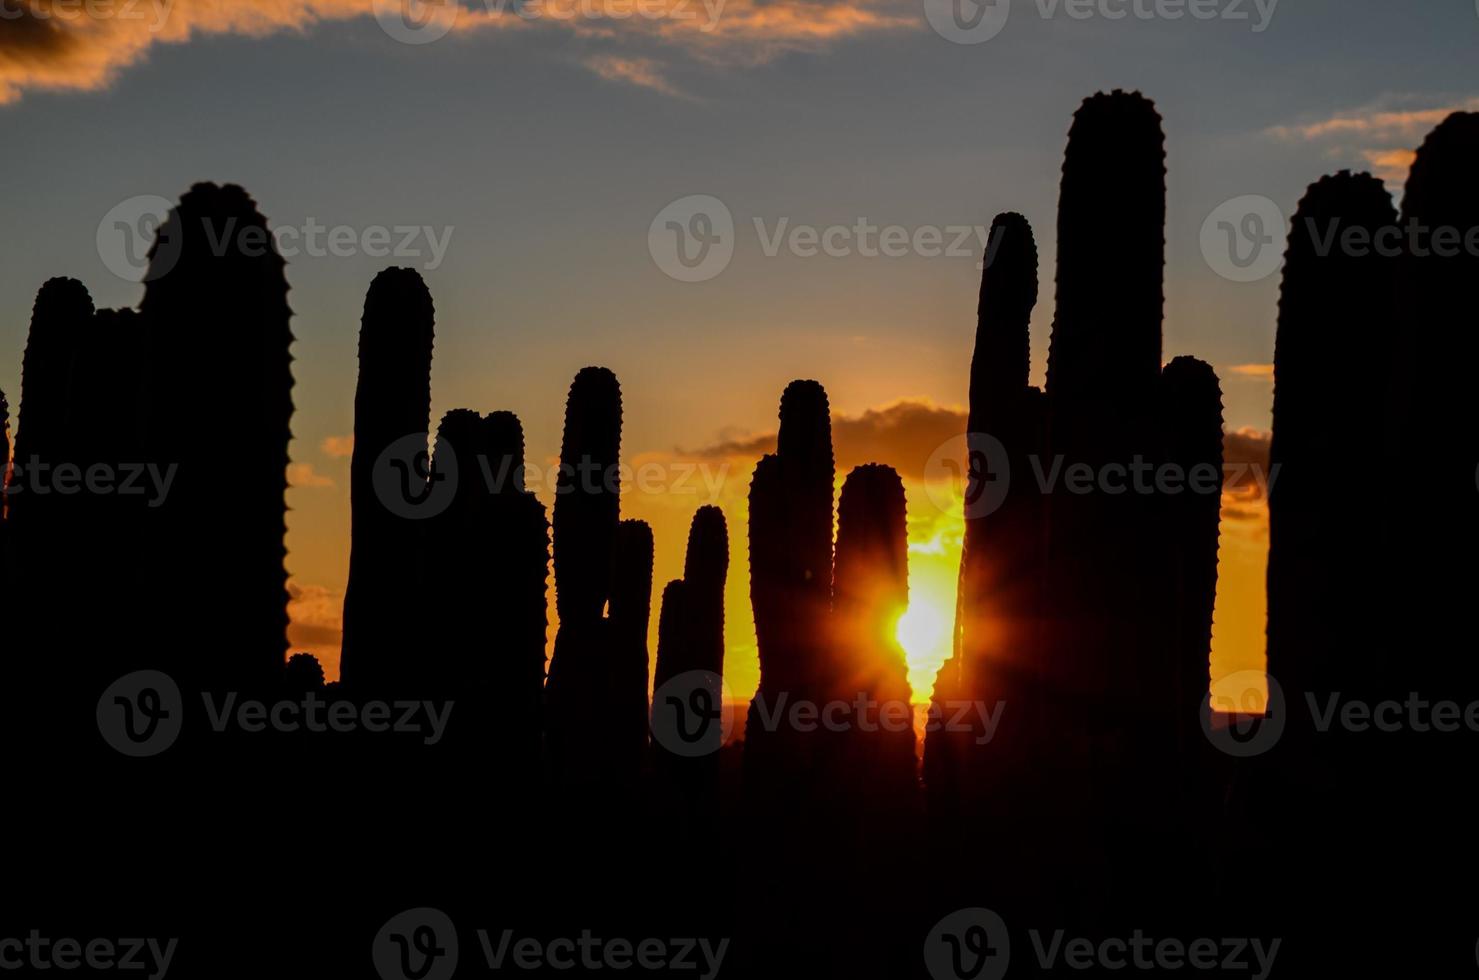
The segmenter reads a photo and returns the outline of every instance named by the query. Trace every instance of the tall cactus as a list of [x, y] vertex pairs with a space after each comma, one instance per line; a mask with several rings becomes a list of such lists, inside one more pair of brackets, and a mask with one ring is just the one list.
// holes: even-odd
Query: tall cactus
[[1205, 739], [1199, 727], [1199, 713], [1210, 686], [1210, 654], [1217, 581], [1222, 475], [1222, 400], [1219, 379], [1210, 364], [1186, 356], [1174, 358], [1162, 372], [1162, 413], [1166, 463], [1187, 475], [1188, 489], [1165, 500], [1167, 534], [1175, 545], [1172, 588], [1167, 591], [1172, 607], [1167, 611], [1175, 625], [1169, 690], [1162, 709], [1172, 714], [1172, 728], [1179, 752], [1185, 761], [1201, 748]]
[[[180, 619], [164, 641], [165, 655], [189, 680], [218, 689], [270, 690], [281, 673], [286, 650], [285, 492], [292, 411], [291, 332], [285, 266], [256, 204], [241, 187], [195, 184], [168, 216], [151, 251], [148, 284], [140, 307], [148, 329], [149, 397], [143, 418], [151, 459], [180, 466], [168, 503], [158, 510], [158, 580], [177, 582]], [[212, 650], [202, 655], [197, 642], [199, 636], [213, 636]]]
[[1423, 141], [1411, 168], [1402, 207], [1403, 227], [1427, 230], [1407, 265], [1403, 297], [1407, 315], [1403, 334], [1407, 347], [1399, 364], [1401, 386], [1397, 395], [1396, 447], [1404, 458], [1420, 461], [1423, 478], [1405, 481], [1391, 510], [1397, 516], [1389, 532], [1393, 542], [1386, 564], [1398, 573], [1388, 647], [1423, 652], [1405, 659], [1390, 691], [1399, 698], [1412, 691], [1466, 703], [1479, 688], [1479, 667], [1472, 658], [1451, 652], [1469, 628], [1466, 613], [1479, 582], [1471, 564], [1455, 563], [1455, 555], [1472, 555], [1479, 547], [1479, 509], [1473, 505], [1479, 464], [1479, 408], [1471, 373], [1479, 350], [1476, 338], [1473, 288], [1479, 277], [1479, 251], [1474, 248], [1475, 229], [1479, 227], [1479, 191], [1474, 180], [1479, 161], [1479, 113], [1462, 112], [1452, 114]]
[[[659, 643], [653, 690], [658, 690], [674, 678], [689, 672], [702, 671], [722, 677], [725, 651], [724, 593], [729, 561], [728, 531], [723, 512], [717, 506], [700, 507], [692, 519], [688, 536], [683, 579], [670, 582], [664, 590], [659, 623]], [[677, 764], [660, 745], [655, 747], [659, 756], [670, 766]], [[717, 759], [698, 765], [706, 768]], [[692, 763], [681, 768], [696, 769]]]
[[420, 657], [409, 658], [400, 676], [410, 683], [407, 692], [417, 696], [463, 697], [475, 700], [471, 710], [480, 711], [492, 638], [484, 609], [492, 590], [493, 543], [484, 537], [488, 497], [480, 476], [478, 462], [484, 436], [483, 417], [470, 409], [456, 409], [446, 412], [437, 428], [429, 480], [453, 484], [446, 508], [426, 521], [424, 570], [427, 649]]
[[578, 372], [568, 395], [553, 520], [553, 551], [559, 624], [547, 686], [551, 762], [557, 771], [579, 778], [601, 775], [602, 763], [611, 735], [601, 729], [610, 709], [605, 699], [610, 690], [615, 643], [611, 623], [603, 614], [612, 598], [613, 564], [617, 557], [619, 518], [619, 461], [622, 416], [621, 391], [615, 375], [606, 368], [588, 367]]
[[606, 712], [614, 755], [612, 762], [616, 771], [635, 779], [645, 756], [648, 709], [649, 652], [648, 645], [655, 540], [650, 526], [643, 521], [624, 520], [619, 523], [615, 549], [610, 604], [609, 694], [606, 699]]
[[[425, 464], [425, 458], [402, 460], [380, 459], [400, 439], [426, 438], [430, 423], [430, 381], [435, 314], [432, 298], [420, 275], [413, 269], [388, 268], [375, 277], [366, 296], [359, 340], [359, 374], [355, 397], [354, 446], [351, 462], [351, 550], [345, 599], [341, 675], [346, 686], [365, 691], [394, 694], [396, 674], [414, 639], [419, 610], [415, 588], [422, 561], [420, 523], [378, 498], [376, 480], [378, 465], [383, 488], [400, 487], [399, 481], [426, 477], [426, 469], [399, 474], [389, 467], [405, 462]], [[417, 487], [405, 486], [406, 494], [417, 493]]]
[[[1068, 467], [1086, 464], [1098, 472], [1155, 460], [1163, 303], [1165, 196], [1165, 149], [1160, 117], [1152, 103], [1140, 95], [1117, 91], [1088, 98], [1075, 115], [1065, 154], [1058, 220], [1058, 260], [1056, 307], [1048, 364], [1050, 454]], [[1163, 563], [1162, 541], [1153, 530], [1155, 503], [1144, 494], [1059, 493], [1050, 498], [1047, 531], [1053, 571], [1053, 599], [1059, 610], [1053, 643], [1057, 685], [1076, 694], [1082, 704], [1112, 708], [1133, 691], [1133, 673], [1117, 660], [1159, 650], [1163, 643], [1154, 598], [1144, 586]]]
[[482, 599], [495, 641], [490, 647], [484, 676], [493, 704], [493, 737], [506, 747], [505, 756], [531, 768], [537, 761], [543, 714], [542, 709], [548, 622], [546, 588], [549, 565], [549, 527], [544, 506], [523, 484], [524, 439], [521, 421], [510, 412], [491, 412], [482, 422], [483, 452], [493, 484], [487, 508], [486, 549], [492, 553], [489, 593]]
[[[1396, 314], [1394, 291], [1398, 263], [1373, 251], [1361, 253], [1328, 244], [1330, 230], [1376, 232], [1394, 225], [1397, 216], [1381, 180], [1344, 172], [1313, 183], [1298, 206], [1289, 236], [1280, 299], [1274, 370], [1273, 433], [1270, 462], [1278, 476], [1269, 488], [1270, 546], [1268, 577], [1268, 670], [1292, 705], [1302, 706], [1307, 693], [1368, 690], [1380, 666], [1370, 660], [1364, 625], [1349, 615], [1351, 608], [1367, 608], [1378, 598], [1366, 542], [1351, 530], [1366, 523], [1367, 503], [1350, 491], [1351, 464], [1369, 454], [1369, 434], [1349, 419], [1350, 405], [1368, 378], [1380, 372], [1378, 357]], [[1308, 711], [1289, 712], [1296, 727], [1311, 720]]]
[[0, 390], [0, 622], [10, 622], [5, 609], [13, 599], [7, 537], [9, 528], [8, 513], [8, 484], [10, 472], [11, 449], [9, 405], [4, 392]]

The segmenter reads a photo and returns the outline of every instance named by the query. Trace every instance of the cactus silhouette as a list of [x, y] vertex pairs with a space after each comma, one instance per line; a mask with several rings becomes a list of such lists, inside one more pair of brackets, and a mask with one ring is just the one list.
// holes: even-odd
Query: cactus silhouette
[[[483, 416], [469, 409], [453, 409], [442, 417], [436, 435], [429, 479], [452, 488], [447, 508], [426, 520], [424, 608], [429, 618], [426, 631], [430, 649], [405, 667], [409, 693], [422, 696], [481, 698], [486, 695], [486, 672], [492, 654], [484, 606], [493, 586], [493, 542], [485, 537], [489, 497], [479, 475], [479, 456], [484, 440]], [[468, 707], [480, 713], [485, 704]]]
[[288, 658], [283, 671], [283, 686], [290, 693], [297, 694], [323, 690], [325, 683], [325, 676], [321, 665], [317, 658], [307, 653], [297, 653]]
[[[622, 416], [621, 391], [615, 375], [605, 368], [589, 367], [579, 371], [568, 394], [553, 519], [553, 557], [559, 625], [546, 688], [550, 761], [556, 773], [582, 780], [602, 775], [611, 759], [626, 756], [626, 745], [618, 749], [602, 726], [614, 710], [608, 700], [616, 677], [621, 639], [632, 639], [632, 620], [639, 608], [626, 593], [621, 615], [609, 620], [604, 614], [613, 597], [613, 571], [618, 560], [619, 508], [619, 461]], [[630, 549], [619, 558], [626, 573], [634, 561], [640, 569], [640, 552]], [[645, 578], [650, 593], [650, 557]]]
[[9, 404], [4, 392], [0, 390], [0, 621], [14, 622], [7, 614], [7, 607], [13, 598], [8, 546], [9, 523], [8, 518], [8, 487], [10, 472], [11, 448]]
[[[1162, 324], [1165, 203], [1165, 150], [1160, 117], [1149, 99], [1117, 91], [1088, 98], [1075, 114], [1064, 159], [1058, 222], [1056, 307], [1050, 346], [1047, 381], [1050, 453], [1066, 467], [1086, 464], [1099, 474], [1108, 466], [1130, 467], [1137, 459], [1155, 462]], [[1148, 494], [1060, 493], [1050, 495], [1046, 528], [1056, 604], [1052, 683], [1083, 705], [1112, 706], [1133, 695], [1139, 671], [1121, 669], [1115, 659], [1140, 649], [1154, 662], [1164, 642], [1155, 636], [1159, 609], [1142, 585], [1163, 565], [1162, 541], [1154, 532], [1155, 502]]]
[[[1377, 231], [1395, 225], [1396, 214], [1382, 182], [1368, 175], [1343, 172], [1312, 184], [1296, 210], [1288, 243], [1280, 299], [1274, 367], [1273, 435], [1269, 462], [1278, 476], [1269, 489], [1270, 549], [1268, 575], [1268, 671], [1295, 705], [1303, 703], [1307, 693], [1369, 691], [1380, 665], [1363, 661], [1374, 647], [1360, 638], [1366, 626], [1347, 615], [1353, 602], [1363, 608], [1377, 598], [1366, 543], [1350, 531], [1366, 521], [1367, 504], [1348, 491], [1352, 464], [1369, 453], [1369, 436], [1350, 421], [1351, 386], [1376, 369], [1368, 360], [1381, 347], [1395, 317], [1396, 262], [1373, 251], [1363, 254], [1326, 246], [1329, 229]], [[1309, 712], [1291, 712], [1291, 742], [1310, 721]]]
[[[390, 268], [376, 276], [366, 296], [359, 341], [359, 374], [355, 397], [354, 445], [351, 463], [351, 548], [343, 618], [342, 678], [347, 687], [386, 694], [394, 693], [398, 671], [416, 633], [420, 612], [416, 585], [422, 569], [422, 530], [412, 511], [392, 509], [392, 504], [413, 507], [425, 489], [427, 459], [414, 452], [417, 435], [423, 447], [430, 425], [430, 381], [435, 313], [431, 296], [419, 274], [412, 269]], [[381, 460], [393, 445], [404, 446], [407, 452]], [[381, 491], [396, 495], [388, 502], [379, 498]]]
[[645, 755], [648, 711], [648, 639], [654, 558], [654, 542], [651, 527], [643, 521], [625, 520], [619, 524], [615, 548], [609, 615], [610, 632], [609, 693], [603, 702], [606, 718], [604, 729], [611, 734], [610, 743], [613, 749], [612, 768], [630, 779], [637, 779]]
[[544, 506], [523, 484], [524, 440], [521, 421], [510, 412], [493, 412], [482, 421], [483, 451], [493, 483], [488, 502], [485, 532], [491, 580], [488, 593], [482, 597], [484, 622], [495, 624], [484, 673], [494, 712], [491, 735], [511, 764], [531, 769], [538, 764], [546, 657], [546, 639], [548, 624], [546, 589], [549, 565], [549, 527]]
[[[159, 581], [175, 580], [181, 620], [168, 635], [163, 656], [187, 680], [215, 690], [269, 690], [279, 679], [286, 651], [285, 490], [292, 411], [291, 332], [284, 264], [256, 204], [240, 186], [203, 183], [193, 186], [170, 213], [151, 249], [146, 291], [139, 308], [146, 321], [149, 380], [143, 430], [151, 459], [180, 466], [168, 502], [157, 510], [155, 542]], [[215, 635], [212, 653], [201, 657], [194, 638]]]
[[1178, 752], [1185, 761], [1205, 745], [1198, 717], [1209, 690], [1211, 637], [1217, 584], [1223, 462], [1222, 443], [1222, 400], [1219, 379], [1209, 364], [1185, 355], [1173, 359], [1162, 372], [1162, 408], [1165, 461], [1187, 475], [1190, 490], [1164, 499], [1168, 535], [1175, 545], [1172, 588], [1166, 591], [1171, 604], [1166, 614], [1175, 625], [1171, 682], [1162, 707], [1169, 712]]
[[[969, 776], [958, 769], [970, 759], [978, 763], [980, 732], [945, 724], [965, 702], [1009, 700], [1020, 707], [1002, 735], [1027, 737], [1025, 726], [1044, 691], [1027, 689], [1028, 679], [1040, 668], [1035, 627], [1040, 588], [1042, 500], [1029, 477], [1034, 454], [1040, 453], [1043, 425], [1041, 391], [1029, 386], [1030, 318], [1038, 296], [1037, 250], [1029, 222], [1020, 214], [1004, 213], [993, 220], [980, 290], [974, 351], [971, 366], [967, 448], [968, 470], [954, 656], [942, 667], [933, 697], [933, 724], [927, 733], [925, 762], [936, 814], [959, 805], [962, 795], [993, 791], [976, 764]], [[1025, 758], [1032, 746], [1015, 741], [998, 758]]]
[[1432, 651], [1427, 655], [1402, 658], [1390, 682], [1391, 695], [1403, 697], [1413, 691], [1466, 703], [1479, 688], [1479, 668], [1470, 657], [1448, 653], [1468, 627], [1466, 614], [1479, 580], [1471, 565], [1456, 567], [1452, 557], [1479, 549], [1479, 522], [1473, 502], [1479, 471], [1479, 434], [1471, 366], [1479, 351], [1473, 329], [1473, 285], [1479, 275], [1479, 250], [1473, 245], [1479, 222], [1479, 189], [1473, 180], [1479, 160], [1479, 112], [1454, 112], [1427, 136], [1414, 159], [1402, 204], [1402, 227], [1427, 230], [1413, 246], [1402, 293], [1406, 317], [1402, 354], [1396, 361], [1398, 388], [1394, 393], [1396, 450], [1405, 459], [1422, 460], [1423, 478], [1396, 489], [1387, 566], [1398, 570], [1388, 648]]

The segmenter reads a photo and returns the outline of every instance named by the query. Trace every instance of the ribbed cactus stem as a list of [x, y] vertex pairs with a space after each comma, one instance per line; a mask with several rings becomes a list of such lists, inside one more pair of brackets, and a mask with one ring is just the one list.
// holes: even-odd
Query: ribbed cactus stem
[[651, 527], [643, 521], [625, 520], [618, 526], [610, 607], [610, 665], [609, 724], [618, 767], [639, 767], [646, 742], [648, 708], [649, 652], [647, 641], [650, 617], [654, 554], [654, 541]]
[[[160, 508], [157, 539], [160, 579], [184, 583], [176, 604], [185, 619], [168, 632], [165, 657], [175, 662], [185, 678], [221, 690], [264, 690], [277, 684], [286, 653], [287, 600], [285, 556], [287, 466], [292, 412], [291, 329], [285, 263], [254, 200], [238, 185], [196, 184], [166, 219], [150, 254], [150, 274], [140, 309], [146, 319], [151, 380], [144, 422], [151, 458], [180, 465], [168, 502]], [[211, 656], [201, 657], [195, 639], [203, 634], [217, 637]]]
[[622, 407], [620, 387], [614, 374], [605, 368], [590, 367], [578, 372], [568, 395], [553, 520], [553, 539], [558, 611], [562, 626], [577, 626], [599, 619], [610, 596], [612, 561], [619, 518], [618, 464], [621, 437]]
[[36, 298], [22, 366], [22, 383], [14, 448], [15, 470], [13, 476], [22, 491], [14, 494], [12, 519], [19, 534], [30, 536], [34, 528], [38, 545], [26, 545], [28, 551], [40, 546], [46, 533], [47, 515], [57, 504], [55, 498], [24, 492], [29, 480], [28, 469], [34, 464], [52, 466], [62, 461], [68, 405], [72, 390], [72, 372], [78, 344], [90, 326], [95, 307], [84, 285], [76, 280], [58, 278], [44, 283]]
[[834, 694], [847, 698], [863, 692], [880, 699], [907, 699], [909, 694], [903, 653], [895, 636], [895, 628], [908, 603], [908, 577], [905, 491], [898, 473], [890, 467], [870, 463], [852, 470], [844, 484], [839, 504], [833, 604], [841, 667], [845, 671]]
[[669, 582], [663, 590], [659, 617], [657, 657], [653, 680], [653, 690], [659, 690], [670, 680], [690, 669], [691, 648], [686, 598], [687, 586], [685, 580], [677, 579]]
[[[420, 275], [412, 269], [388, 268], [376, 276], [366, 295], [359, 339], [359, 374], [355, 397], [354, 441], [350, 481], [352, 527], [348, 585], [346, 589], [341, 674], [347, 687], [388, 693], [414, 633], [416, 613], [407, 597], [408, 582], [413, 593], [422, 561], [420, 523], [392, 510], [376, 491], [376, 466], [395, 465], [381, 456], [399, 440], [421, 438], [423, 445], [430, 427], [430, 380], [435, 314], [432, 298]], [[412, 480], [418, 473], [390, 473], [381, 477]]]
[[1294, 215], [1285, 258], [1274, 361], [1273, 433], [1270, 458], [1271, 472], [1278, 475], [1269, 488], [1270, 546], [1268, 581], [1268, 671], [1296, 704], [1309, 692], [1361, 690], [1375, 667], [1361, 653], [1375, 648], [1351, 633], [1349, 610], [1367, 605], [1360, 597], [1371, 597], [1372, 572], [1363, 541], [1350, 530], [1366, 522], [1366, 505], [1348, 490], [1353, 461], [1369, 456], [1370, 434], [1350, 423], [1351, 404], [1366, 397], [1367, 379], [1383, 373], [1382, 348], [1396, 315], [1394, 292], [1399, 263], [1374, 251], [1362, 253], [1327, 244], [1332, 228], [1344, 235], [1359, 229], [1372, 236], [1396, 223], [1396, 215], [1382, 182], [1368, 175], [1343, 172], [1311, 185]]
[[325, 684], [325, 676], [321, 664], [314, 655], [306, 653], [297, 653], [288, 658], [283, 672], [283, 685], [290, 694], [300, 694], [312, 691], [321, 691]]
[[724, 596], [729, 560], [728, 528], [723, 512], [717, 506], [704, 506], [696, 512], [690, 527], [684, 572], [685, 590], [684, 601], [690, 625], [692, 659], [689, 668], [723, 675], [725, 649], [724, 626]]

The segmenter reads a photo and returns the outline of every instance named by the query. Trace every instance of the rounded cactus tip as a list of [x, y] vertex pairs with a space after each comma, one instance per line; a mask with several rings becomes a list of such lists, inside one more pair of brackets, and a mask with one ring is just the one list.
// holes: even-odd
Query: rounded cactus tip
[[1163, 377], [1169, 383], [1181, 386], [1200, 385], [1206, 387], [1220, 387], [1220, 380], [1214, 368], [1208, 363], [1194, 356], [1182, 355], [1172, 359], [1163, 369]]
[[322, 666], [316, 657], [307, 653], [298, 653], [291, 656], [285, 664], [284, 677], [290, 688], [305, 690], [323, 688], [325, 683], [325, 676]]
[[496, 411], [488, 414], [482, 421], [483, 433], [483, 443], [490, 458], [497, 459], [512, 457], [517, 462], [522, 462], [524, 454], [524, 435], [521, 422], [517, 415], [508, 411]]
[[371, 290], [392, 288], [426, 290], [423, 278], [416, 269], [407, 267], [391, 266], [380, 271], [372, 281]]
[[572, 390], [579, 389], [589, 391], [619, 391], [619, 382], [614, 372], [608, 368], [597, 366], [587, 366], [578, 371], [572, 383]]
[[35, 304], [36, 308], [82, 310], [90, 314], [94, 308], [93, 301], [87, 288], [82, 282], [74, 278], [58, 277], [47, 280], [38, 292]]
[[782, 395], [780, 411], [782, 419], [795, 414], [825, 413], [828, 409], [828, 396], [822, 384], [814, 380], [796, 380], [789, 383]]

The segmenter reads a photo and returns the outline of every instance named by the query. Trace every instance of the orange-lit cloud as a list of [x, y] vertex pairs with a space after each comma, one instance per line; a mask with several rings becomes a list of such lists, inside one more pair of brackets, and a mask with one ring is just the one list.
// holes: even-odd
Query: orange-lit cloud
[[291, 580], [288, 585], [290, 622], [288, 633], [290, 652], [309, 652], [318, 658], [329, 680], [337, 679], [342, 631], [342, 594], [316, 585], [305, 585]]
[[[484, 0], [463, 4], [448, 0], [403, 0], [425, 30], [415, 36], [424, 40], [488, 30], [549, 29], [566, 31], [607, 47], [646, 42], [653, 54], [597, 54], [585, 63], [604, 78], [634, 84], [670, 95], [682, 94], [667, 81], [664, 62], [683, 55], [711, 65], [760, 65], [788, 52], [821, 50], [835, 41], [868, 33], [917, 28], [917, 18], [892, 13], [882, 0], [585, 0]], [[93, 91], [108, 87], [122, 70], [143, 61], [155, 44], [177, 44], [214, 33], [260, 37], [286, 32], [304, 32], [327, 22], [367, 18], [402, 25], [402, 0], [5, 0], [0, 21], [0, 103], [12, 102], [31, 89]]]
[[1270, 364], [1243, 364], [1231, 366], [1228, 370], [1230, 374], [1234, 376], [1262, 380], [1272, 381], [1274, 374], [1274, 366]]
[[320, 445], [321, 450], [328, 458], [339, 459], [352, 457], [354, 442], [353, 435], [347, 436], [330, 436], [325, 438]]
[[311, 463], [294, 463], [287, 468], [287, 478], [290, 486], [296, 488], [313, 488], [318, 489], [335, 487], [335, 483], [333, 479], [317, 472]]
[[1404, 106], [1395, 103], [1414, 101], [1410, 98], [1400, 99], [1390, 98], [1374, 105], [1341, 113], [1311, 122], [1270, 127], [1266, 134], [1284, 141], [1323, 144], [1327, 156], [1351, 166], [1363, 165], [1398, 193], [1406, 179], [1418, 145], [1426, 134], [1454, 112], [1479, 110], [1479, 97], [1444, 99]]

